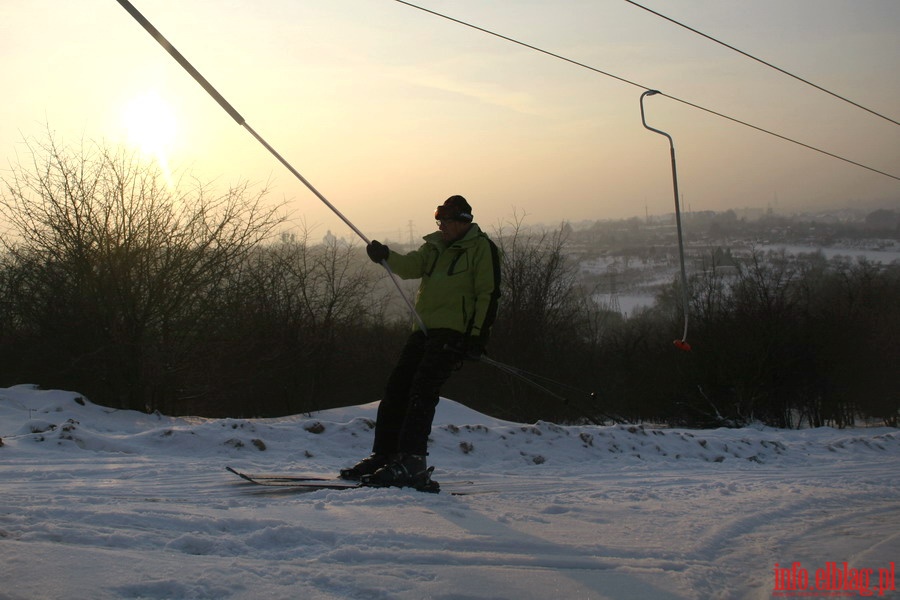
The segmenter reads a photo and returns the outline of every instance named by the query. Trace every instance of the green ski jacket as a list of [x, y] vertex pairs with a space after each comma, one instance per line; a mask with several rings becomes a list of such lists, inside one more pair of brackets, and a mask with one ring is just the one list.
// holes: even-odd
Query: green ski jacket
[[[428, 330], [446, 328], [479, 338], [485, 344], [497, 312], [501, 281], [499, 251], [493, 242], [474, 222], [464, 237], [448, 245], [442, 238], [440, 231], [424, 236], [425, 243], [416, 250], [406, 254], [401, 254], [391, 251], [387, 261], [393, 272], [403, 279], [421, 278], [415, 304], [415, 308]], [[414, 329], [421, 328], [417, 322]]]

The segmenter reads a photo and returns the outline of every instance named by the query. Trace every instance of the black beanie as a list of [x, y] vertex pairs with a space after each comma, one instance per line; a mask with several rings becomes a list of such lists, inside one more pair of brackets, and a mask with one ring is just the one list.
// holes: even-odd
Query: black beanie
[[453, 195], [444, 202], [444, 206], [451, 207], [457, 214], [456, 219], [467, 222], [471, 222], [473, 219], [472, 208], [464, 197], [460, 195]]

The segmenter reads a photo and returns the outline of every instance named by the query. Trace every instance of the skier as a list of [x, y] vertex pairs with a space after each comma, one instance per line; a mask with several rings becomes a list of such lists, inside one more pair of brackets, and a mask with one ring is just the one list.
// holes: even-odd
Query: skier
[[380, 263], [385, 260], [395, 274], [404, 279], [421, 278], [415, 306], [426, 330], [416, 323], [388, 380], [377, 414], [372, 454], [352, 467], [341, 470], [341, 477], [373, 485], [424, 488], [430, 484], [430, 471], [426, 464], [427, 443], [441, 388], [461, 359], [477, 360], [484, 351], [497, 310], [500, 293], [500, 261], [497, 247], [473, 220], [472, 209], [463, 196], [453, 195], [436, 208], [435, 215], [439, 230], [424, 237], [425, 243], [416, 250], [406, 254], [398, 254], [376, 240], [367, 245], [367, 254], [373, 262]]

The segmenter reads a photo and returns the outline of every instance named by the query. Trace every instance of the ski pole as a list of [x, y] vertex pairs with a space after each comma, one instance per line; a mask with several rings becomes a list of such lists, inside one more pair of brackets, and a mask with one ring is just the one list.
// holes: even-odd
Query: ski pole
[[476, 361], [493, 366], [506, 373], [517, 377], [522, 381], [564, 403], [569, 401], [563, 396], [554, 392], [545, 386], [536, 381], [525, 372], [517, 368], [500, 362], [490, 358], [482, 354]]
[[[243, 127], [340, 219], [367, 244], [371, 241], [296, 169], [261, 136], [249, 125], [243, 117], [175, 47], [137, 10], [135, 6], [127, 0], [116, 0], [194, 79], [239, 125]], [[404, 292], [385, 259], [380, 262], [390, 276], [395, 286], [422, 330], [427, 334], [427, 328], [411, 301]]]
[[[525, 383], [568, 405], [569, 399], [555, 392], [537, 380], [572, 390], [589, 397], [593, 401], [597, 398], [595, 393], [586, 391], [542, 375], [537, 374], [493, 359], [484, 354], [476, 355], [468, 355], [446, 344], [445, 349], [450, 350], [459, 354], [461, 361], [466, 360], [483, 363], [492, 366], [509, 375], [518, 378]], [[614, 422], [623, 422], [623, 419], [601, 411], [596, 412]], [[592, 422], [599, 424], [596, 420], [585, 413], [583, 416]]]
[[477, 362], [483, 362], [509, 374], [517, 377], [535, 387], [564, 402], [568, 402], [568, 399], [554, 392], [543, 384], [538, 382], [539, 379], [545, 383], [568, 389], [587, 396], [593, 401], [596, 397], [595, 393], [586, 391], [542, 375], [527, 371], [517, 367], [503, 363], [482, 354], [477, 358]]
[[658, 90], [647, 90], [640, 97], [641, 118], [645, 128], [666, 137], [669, 140], [673, 181], [677, 235], [679, 252], [684, 314], [684, 327], [682, 339], [672, 342], [681, 350], [690, 351], [692, 347], [686, 342], [688, 328], [689, 302], [688, 285], [686, 273], [681, 215], [678, 187], [675, 152], [673, 138], [667, 133], [649, 126], [645, 118], [643, 101], [645, 96], [659, 94]]
[[[554, 392], [537, 381], [537, 379], [587, 395], [591, 401], [596, 401], [596, 393], [586, 391], [539, 374], [533, 373], [495, 360], [483, 354], [476, 361], [491, 365], [508, 374], [517, 377], [528, 384], [567, 404], [570, 404], [568, 399]], [[599, 411], [592, 405], [590, 410], [616, 423], [627, 422], [622, 418], [603, 411]], [[583, 417], [596, 424], [602, 424], [594, 418], [583, 411]], [[580, 409], [586, 410], [583, 404]]]

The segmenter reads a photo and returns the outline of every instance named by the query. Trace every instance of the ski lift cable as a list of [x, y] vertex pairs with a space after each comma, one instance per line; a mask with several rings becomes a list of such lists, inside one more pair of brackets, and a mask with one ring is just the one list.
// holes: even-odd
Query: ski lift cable
[[[657, 90], [658, 94], [675, 101], [744, 126], [814, 151], [850, 164], [896, 180], [900, 181], [900, 176], [889, 173], [866, 165], [811, 145], [761, 127], [702, 106], [673, 96], [669, 94]], [[649, 87], [646, 91], [650, 91]]]
[[[404, 0], [393, 0], [396, 2], [435, 16], [546, 55], [551, 57], [611, 78], [646, 91], [651, 91], [653, 88], [558, 54], [479, 26], [415, 4]], [[892, 174], [841, 156], [795, 139], [749, 123], [695, 103], [658, 91], [660, 95], [690, 107], [750, 128], [800, 146], [884, 176], [900, 181], [900, 176]]]
[[[339, 218], [367, 244], [371, 241], [334, 205], [320, 192], [295, 168], [261, 136], [248, 124], [244, 118], [150, 22], [127, 0], [116, 0], [152, 37], [153, 37], [238, 124], [243, 127]], [[427, 334], [427, 329], [421, 317], [417, 312], [413, 304], [402, 288], [386, 260], [382, 260], [381, 264], [385, 269], [408, 307], [412, 316], [416, 319], [422, 331]]]
[[764, 65], [834, 97], [892, 123], [896, 125], [900, 126], [900, 122], [827, 89], [821, 86], [740, 49], [663, 14], [653, 10], [633, 0], [624, 0], [633, 5], [692, 32]]

